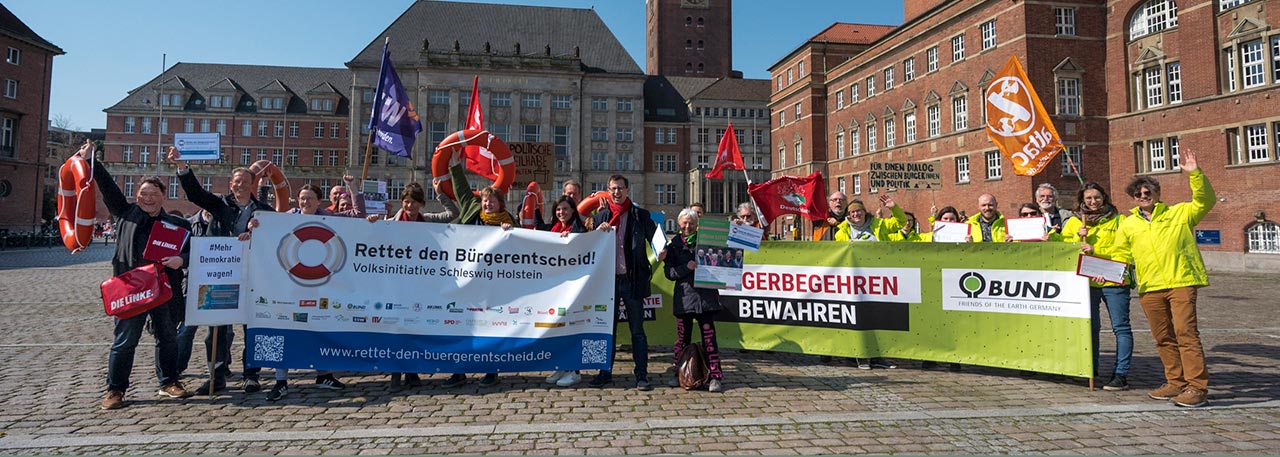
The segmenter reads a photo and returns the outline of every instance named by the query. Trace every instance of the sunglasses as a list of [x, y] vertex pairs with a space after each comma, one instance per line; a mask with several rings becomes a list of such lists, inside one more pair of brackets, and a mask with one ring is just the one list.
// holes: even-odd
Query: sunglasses
[[1153, 192], [1147, 189], [1143, 189], [1141, 190], [1136, 192], [1131, 195], [1135, 198], [1137, 198], [1150, 196], [1154, 196]]
[[1023, 212], [1019, 215], [1026, 217], [1033, 217], [1038, 216], [1041, 214], [1034, 212]]

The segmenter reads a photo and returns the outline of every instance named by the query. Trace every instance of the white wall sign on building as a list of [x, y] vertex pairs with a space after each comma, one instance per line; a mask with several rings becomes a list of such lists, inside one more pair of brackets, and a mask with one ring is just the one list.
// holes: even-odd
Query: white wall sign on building
[[217, 133], [174, 133], [174, 146], [181, 154], [181, 160], [218, 160], [220, 156], [220, 140], [221, 134]]

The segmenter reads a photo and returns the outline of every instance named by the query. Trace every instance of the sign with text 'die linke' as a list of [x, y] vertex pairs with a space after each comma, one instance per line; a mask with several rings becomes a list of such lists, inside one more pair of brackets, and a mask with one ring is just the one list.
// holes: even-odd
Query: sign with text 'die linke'
[[741, 290], [721, 290], [720, 295], [724, 310], [716, 316], [720, 346], [850, 357], [892, 357], [1008, 368], [1081, 377], [1092, 375], [1088, 280], [1075, 275], [1079, 246], [1071, 243], [898, 243], [764, 242], [759, 253], [746, 253]]
[[346, 371], [442, 373], [509, 372], [608, 368], [613, 346], [612, 298], [615, 261], [612, 235], [601, 232], [568, 235], [520, 229], [504, 231], [497, 227], [387, 221], [372, 223], [359, 219], [270, 213], [261, 215], [248, 253], [251, 274], [246, 282], [248, 365], [281, 368], [309, 368]]

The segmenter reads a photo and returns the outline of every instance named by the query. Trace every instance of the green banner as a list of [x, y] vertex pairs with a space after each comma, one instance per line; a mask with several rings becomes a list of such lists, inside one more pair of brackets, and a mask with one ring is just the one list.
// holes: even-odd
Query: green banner
[[[1082, 377], [1092, 376], [1091, 345], [1087, 279], [1075, 275], [1079, 245], [1067, 243], [851, 243], [766, 241], [758, 253], [746, 253], [741, 291], [720, 291], [726, 310], [717, 316], [717, 333], [721, 347], [849, 357], [886, 357], [979, 365]], [[655, 321], [646, 325], [650, 344], [673, 344], [675, 324], [670, 310], [672, 285], [656, 264], [652, 291], [663, 299]]]

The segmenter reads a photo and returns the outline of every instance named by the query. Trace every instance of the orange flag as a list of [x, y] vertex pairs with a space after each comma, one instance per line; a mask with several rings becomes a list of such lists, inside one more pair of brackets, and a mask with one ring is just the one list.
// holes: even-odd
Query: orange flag
[[1061, 140], [1039, 98], [1015, 55], [1009, 60], [994, 78], [984, 93], [987, 116], [987, 132], [989, 137], [997, 146], [1003, 155], [1009, 159], [1017, 175], [1033, 176], [1044, 170], [1063, 148]]

